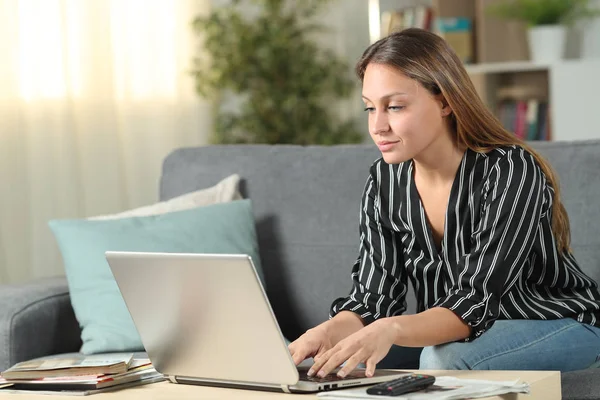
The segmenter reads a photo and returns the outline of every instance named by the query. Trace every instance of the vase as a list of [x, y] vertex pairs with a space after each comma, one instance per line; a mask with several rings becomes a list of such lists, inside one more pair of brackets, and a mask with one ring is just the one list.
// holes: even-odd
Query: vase
[[545, 25], [541, 26], [535, 26], [528, 29], [528, 37], [531, 61], [538, 63], [551, 63], [563, 59], [565, 51], [566, 33], [566, 27], [559, 25]]

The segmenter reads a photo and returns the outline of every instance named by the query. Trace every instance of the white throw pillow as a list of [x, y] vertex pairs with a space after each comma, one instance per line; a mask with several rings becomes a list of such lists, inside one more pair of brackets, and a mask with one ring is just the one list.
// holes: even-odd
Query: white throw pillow
[[158, 215], [170, 212], [186, 210], [202, 206], [233, 201], [243, 199], [238, 190], [238, 186], [240, 179], [239, 175], [233, 174], [224, 179], [214, 186], [189, 193], [164, 201], [134, 209], [129, 210], [115, 214], [97, 216], [86, 218], [89, 220], [109, 220], [130, 217], [140, 217], [145, 216]]

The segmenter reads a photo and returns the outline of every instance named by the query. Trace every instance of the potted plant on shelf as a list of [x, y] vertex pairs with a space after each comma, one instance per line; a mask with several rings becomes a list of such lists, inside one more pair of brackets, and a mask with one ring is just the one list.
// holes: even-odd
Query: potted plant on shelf
[[488, 11], [492, 14], [507, 19], [521, 20], [528, 25], [528, 38], [531, 60], [535, 62], [553, 62], [563, 58], [565, 49], [567, 27], [582, 18], [588, 18], [600, 15], [600, 10], [590, 7], [590, 0], [506, 0], [489, 5]]
[[[231, 0], [227, 5], [216, 7], [206, 16], [194, 18], [193, 27], [203, 43], [203, 47], [194, 61], [193, 73], [197, 91], [202, 97], [211, 98], [216, 107], [215, 123], [211, 143], [220, 144], [263, 143], [269, 144], [330, 145], [344, 143], [361, 143], [365, 137], [355, 120], [341, 120], [336, 113], [336, 103], [350, 96], [358, 86], [352, 78], [350, 66], [338, 56], [315, 41], [315, 34], [328, 30], [316, 22], [319, 13], [331, 0], [255, 0], [249, 1]], [[234, 100], [233, 104], [227, 104], [227, 97]]]

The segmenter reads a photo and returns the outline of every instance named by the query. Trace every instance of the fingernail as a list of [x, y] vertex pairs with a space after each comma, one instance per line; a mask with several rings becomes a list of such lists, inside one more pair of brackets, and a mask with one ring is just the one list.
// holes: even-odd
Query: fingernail
[[312, 376], [314, 375], [314, 371], [311, 367], [307, 373], [308, 376]]
[[337, 375], [339, 376], [337, 377], [344, 378], [346, 375], [347, 374], [343, 371], [339, 371]]
[[324, 371], [320, 371], [318, 374], [318, 375], [320, 378], [324, 378], [325, 376], [325, 375]]

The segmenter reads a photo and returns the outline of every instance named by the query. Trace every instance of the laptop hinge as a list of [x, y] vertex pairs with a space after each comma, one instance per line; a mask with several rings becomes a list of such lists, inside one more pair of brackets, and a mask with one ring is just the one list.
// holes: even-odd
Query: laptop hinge
[[289, 385], [281, 385], [281, 390], [282, 388], [283, 392], [287, 393], [291, 393], [290, 388], [289, 390]]

